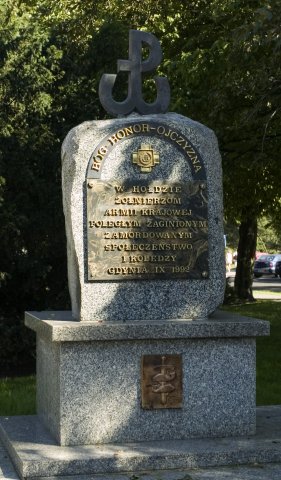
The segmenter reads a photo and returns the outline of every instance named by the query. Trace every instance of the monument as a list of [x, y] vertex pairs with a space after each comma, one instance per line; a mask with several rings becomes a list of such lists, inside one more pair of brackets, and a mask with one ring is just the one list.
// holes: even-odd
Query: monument
[[[222, 210], [222, 177], [220, 157], [216, 137], [209, 128], [175, 113], [165, 113], [169, 104], [169, 86], [167, 78], [155, 77], [157, 97], [154, 103], [146, 103], [142, 96], [142, 73], [156, 68], [161, 60], [161, 46], [151, 33], [131, 30], [129, 38], [129, 60], [118, 60], [118, 71], [128, 71], [128, 97], [122, 102], [116, 102], [111, 94], [116, 75], [102, 75], [99, 96], [104, 107], [115, 119], [85, 122], [69, 132], [62, 146], [62, 185], [67, 241], [69, 287], [72, 305], [72, 312], [26, 312], [26, 325], [37, 333], [37, 416], [2, 419], [2, 435], [22, 478], [65, 475], [80, 475], [161, 468], [178, 468], [191, 465], [194, 459], [190, 451], [190, 439], [254, 435], [256, 423], [255, 388], [255, 337], [269, 333], [268, 322], [232, 316], [215, 310], [223, 302], [225, 275]], [[196, 454], [198, 464], [208, 464], [205, 448], [203, 456]], [[142, 61], [142, 48], [144, 44], [150, 49], [147, 59]], [[238, 461], [231, 453], [224, 462]], [[36, 431], [36, 446], [31, 446]], [[215, 460], [222, 463], [222, 455]]]

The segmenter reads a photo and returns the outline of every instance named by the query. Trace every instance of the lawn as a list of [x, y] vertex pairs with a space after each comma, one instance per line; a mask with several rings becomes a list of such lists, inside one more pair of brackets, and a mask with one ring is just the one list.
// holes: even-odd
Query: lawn
[[34, 414], [36, 410], [36, 395], [35, 376], [27, 376], [29, 377], [7, 378], [0, 378], [0, 415], [23, 415]]
[[[281, 302], [268, 300], [259, 300], [255, 303], [236, 306], [227, 306], [223, 307], [224, 310], [231, 311], [245, 316], [249, 316], [270, 321], [271, 327], [271, 333], [270, 337], [257, 337], [257, 405], [266, 405], [281, 404]], [[0, 379], [0, 415], [4, 415], [35, 414], [35, 376], [28, 376], [30, 377], [10, 378]]]
[[222, 309], [243, 315], [270, 321], [271, 329], [271, 333], [269, 337], [257, 337], [257, 405], [268, 405], [281, 404], [281, 301], [259, 300], [257, 302], [238, 306], [224, 306]]

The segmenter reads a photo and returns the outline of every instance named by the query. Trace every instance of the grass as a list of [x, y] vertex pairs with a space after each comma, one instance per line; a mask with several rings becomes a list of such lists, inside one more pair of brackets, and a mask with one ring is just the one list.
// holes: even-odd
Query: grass
[[280, 374], [281, 370], [281, 303], [277, 301], [265, 300], [258, 300], [257, 302], [248, 304], [233, 306], [226, 306], [222, 309], [243, 315], [270, 321], [271, 329], [270, 337], [257, 337], [257, 405], [268, 405], [281, 404], [281, 378]]
[[[281, 302], [266, 300], [258, 300], [257, 302], [249, 304], [222, 307], [223, 309], [234, 313], [266, 320], [270, 321], [271, 327], [271, 333], [270, 337], [257, 337], [257, 405], [268, 405], [281, 404], [281, 383], [280, 379], [281, 365]], [[0, 379], [0, 415], [23, 415], [36, 413], [35, 400], [36, 389], [34, 375], [29, 377], [11, 378], [6, 378]]]
[[29, 377], [7, 378], [0, 378], [0, 415], [23, 415], [34, 414], [36, 411], [36, 393], [35, 376], [27, 376]]

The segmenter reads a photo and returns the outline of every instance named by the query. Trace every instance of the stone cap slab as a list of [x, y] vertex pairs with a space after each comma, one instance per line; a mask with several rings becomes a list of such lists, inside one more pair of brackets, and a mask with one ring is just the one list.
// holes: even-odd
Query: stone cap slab
[[270, 334], [270, 324], [266, 321], [217, 310], [211, 318], [197, 320], [181, 319], [179, 320], [175, 319], [164, 322], [155, 322], [148, 324], [143, 321], [135, 322], [105, 322], [101, 321], [87, 322], [80, 322], [72, 319], [71, 311], [45, 311], [37, 312], [25, 312], [25, 325], [36, 332], [41, 337], [49, 341], [57, 342], [86, 341], [103, 341], [155, 339], [219, 338], [236, 337], [247, 337], [266, 336]]

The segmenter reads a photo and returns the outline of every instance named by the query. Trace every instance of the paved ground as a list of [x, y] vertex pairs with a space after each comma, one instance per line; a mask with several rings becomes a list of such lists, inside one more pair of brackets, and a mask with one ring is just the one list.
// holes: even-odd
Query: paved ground
[[275, 293], [275, 294], [256, 291], [254, 289], [254, 298], [256, 299], [269, 300], [273, 300], [277, 302], [280, 302], [281, 300], [281, 294], [277, 293]]
[[15, 480], [19, 478], [14, 469], [10, 461], [5, 449], [0, 444], [0, 480]]
[[[281, 301], [281, 278], [276, 278], [272, 276], [266, 276], [253, 280], [253, 291], [255, 299], [263, 299], [270, 300]], [[230, 278], [230, 284], [232, 285], [234, 284], [235, 270], [233, 269], [232, 271], [226, 274], [226, 278]]]

